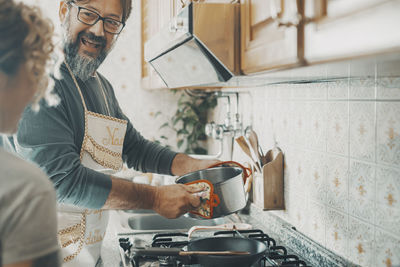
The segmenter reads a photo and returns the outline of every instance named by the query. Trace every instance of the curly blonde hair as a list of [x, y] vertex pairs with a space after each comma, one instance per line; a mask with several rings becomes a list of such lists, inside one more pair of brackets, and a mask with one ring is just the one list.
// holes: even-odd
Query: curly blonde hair
[[16, 3], [12, 0], [0, 0], [0, 70], [10, 76], [15, 75], [21, 65], [24, 63], [33, 85], [38, 89], [33, 103], [37, 104], [42, 97], [46, 95], [49, 87], [49, 80], [50, 58], [54, 48], [52, 40], [54, 29], [53, 25], [50, 20], [43, 17], [41, 11], [36, 7], [31, 7], [21, 3]]

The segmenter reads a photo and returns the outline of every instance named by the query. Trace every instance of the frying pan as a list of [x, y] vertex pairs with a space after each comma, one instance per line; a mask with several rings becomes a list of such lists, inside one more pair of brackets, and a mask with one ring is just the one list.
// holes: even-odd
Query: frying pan
[[[144, 256], [156, 255], [159, 256], [176, 256], [180, 258], [185, 258], [190, 257], [190, 264], [199, 264], [205, 267], [218, 267], [222, 266], [239, 267], [250, 267], [264, 256], [267, 250], [266, 244], [260, 241], [246, 238], [234, 237], [209, 237], [211, 238], [206, 238], [190, 241], [187, 247], [188, 252], [197, 252], [193, 255], [190, 255], [191, 253], [182, 254], [180, 249], [172, 248], [151, 248], [150, 250], [143, 248], [132, 248], [131, 250], [135, 255]], [[227, 253], [224, 255], [213, 255], [207, 253], [204, 256], [200, 251], [217, 252], [221, 251], [226, 252], [235, 252], [233, 253]], [[239, 252], [248, 252], [248, 254], [242, 253]]]

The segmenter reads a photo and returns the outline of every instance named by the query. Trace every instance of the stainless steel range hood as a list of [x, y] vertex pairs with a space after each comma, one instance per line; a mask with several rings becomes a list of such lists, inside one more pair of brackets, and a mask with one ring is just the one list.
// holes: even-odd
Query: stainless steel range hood
[[145, 44], [145, 60], [150, 63], [169, 88], [177, 88], [199, 86], [213, 85], [214, 86], [220, 82], [225, 82], [240, 72], [239, 59], [239, 7], [237, 4], [203, 3], [190, 3], [175, 17], [171, 20], [169, 24], [164, 26], [160, 32]]

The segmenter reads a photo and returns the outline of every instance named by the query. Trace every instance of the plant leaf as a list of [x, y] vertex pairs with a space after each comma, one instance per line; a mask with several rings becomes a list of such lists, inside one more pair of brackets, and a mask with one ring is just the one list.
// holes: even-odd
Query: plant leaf
[[166, 122], [160, 126], [159, 129], [161, 129], [169, 126], [169, 124], [170, 123]]

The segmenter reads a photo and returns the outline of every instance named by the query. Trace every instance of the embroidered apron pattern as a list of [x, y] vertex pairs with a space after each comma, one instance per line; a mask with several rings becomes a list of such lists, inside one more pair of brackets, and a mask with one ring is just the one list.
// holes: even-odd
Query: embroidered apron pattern
[[[108, 219], [108, 212], [103, 210], [93, 210], [83, 209], [72, 205], [58, 204], [58, 217], [59, 225], [58, 238], [62, 249], [62, 253], [64, 261], [64, 267], [87, 267], [94, 266], [100, 257], [101, 247], [102, 241], [105, 235]], [[80, 155], [81, 162], [84, 166], [94, 170], [109, 174], [117, 172], [121, 169], [123, 164], [122, 157], [123, 141], [126, 133], [127, 121], [116, 118], [110, 116], [110, 110], [103, 86], [97, 74], [96, 75], [101, 88], [108, 113], [108, 116], [89, 111], [88, 110], [80, 88], [68, 64], [65, 62], [71, 76], [80, 95], [84, 109], [85, 129]]]

